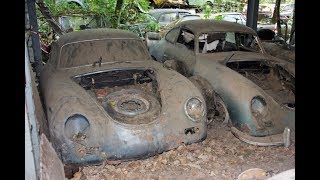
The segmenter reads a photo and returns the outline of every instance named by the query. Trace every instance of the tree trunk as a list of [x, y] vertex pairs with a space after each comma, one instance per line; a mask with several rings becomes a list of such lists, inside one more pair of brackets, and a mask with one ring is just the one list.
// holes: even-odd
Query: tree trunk
[[124, 1], [122, 0], [117, 0], [117, 2], [115, 10], [115, 15], [116, 21], [114, 21], [113, 26], [113, 28], [117, 28], [117, 27], [120, 23], [121, 11], [123, 4]]
[[295, 32], [295, 7], [293, 10], [293, 20], [291, 28], [290, 37], [290, 43], [292, 39], [291, 37], [293, 37], [293, 33]]
[[275, 5], [274, 12], [273, 10], [273, 15], [271, 21], [271, 23], [276, 23], [280, 13], [280, 6], [281, 0], [276, 0]]
[[276, 13], [277, 27], [277, 33], [280, 37], [282, 34], [281, 30], [280, 17], [280, 8], [281, 0], [276, 0], [276, 7], [275, 5]]
[[36, 3], [38, 6], [42, 14], [45, 18], [54, 31], [58, 34], [61, 35], [65, 34], [65, 32], [61, 29], [59, 25], [52, 16], [51, 13], [48, 8], [43, 1], [44, 0], [40, 0], [36, 1]]

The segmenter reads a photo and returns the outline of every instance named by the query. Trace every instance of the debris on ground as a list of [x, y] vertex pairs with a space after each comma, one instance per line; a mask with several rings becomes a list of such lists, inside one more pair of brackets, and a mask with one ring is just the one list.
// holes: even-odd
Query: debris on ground
[[282, 146], [276, 147], [269, 146], [265, 147], [254, 146], [241, 141], [232, 135], [229, 126], [223, 126], [221, 122], [214, 122], [209, 125], [207, 139], [202, 142], [189, 145], [182, 145], [177, 148], [149, 158], [147, 159], [125, 162], [118, 164], [111, 164], [105, 163], [100, 166], [90, 166], [81, 168], [75, 175], [79, 176], [81, 172], [81, 180], [88, 179], [170, 179], [174, 178], [193, 179], [209, 178], [218, 179], [237, 179], [241, 173], [249, 169], [255, 168], [255, 170], [260, 169], [260, 171], [254, 171], [250, 174], [266, 178], [261, 175], [269, 177], [287, 170], [295, 168], [295, 153], [294, 132], [292, 133], [291, 144], [288, 148]]

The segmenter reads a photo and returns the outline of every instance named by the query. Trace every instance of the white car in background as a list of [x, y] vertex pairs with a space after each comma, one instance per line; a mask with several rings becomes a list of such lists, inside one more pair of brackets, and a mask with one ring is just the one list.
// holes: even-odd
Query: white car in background
[[[222, 12], [224, 13], [219, 13], [211, 14], [209, 18], [210, 19], [218, 20], [222, 20], [231, 22], [235, 22], [241, 24], [246, 25], [246, 18], [243, 14], [236, 12]], [[204, 14], [199, 15], [204, 18]]]
[[214, 2], [214, 0], [186, 0], [186, 3], [190, 6], [202, 6], [206, 4], [207, 4], [211, 6], [213, 6]]

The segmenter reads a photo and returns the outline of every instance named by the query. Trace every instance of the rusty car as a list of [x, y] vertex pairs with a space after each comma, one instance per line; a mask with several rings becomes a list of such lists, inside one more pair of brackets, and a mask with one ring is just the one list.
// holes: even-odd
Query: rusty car
[[105, 161], [125, 161], [137, 159], [143, 159], [177, 147], [183, 144], [189, 144], [202, 141], [206, 138], [207, 132], [206, 103], [198, 88], [186, 78], [175, 71], [164, 68], [162, 64], [152, 60], [143, 41], [132, 32], [116, 29], [107, 29], [100, 28], [67, 33], [52, 43], [50, 58], [41, 73], [39, 85], [46, 111], [50, 135], [50, 140], [63, 163], [73, 165], [99, 164]]
[[295, 115], [295, 70], [294, 62], [290, 62], [271, 56], [265, 52], [255, 31], [248, 27], [240, 24], [225, 21], [207, 20], [191, 20], [179, 23], [167, 32], [165, 36], [158, 41], [149, 45], [149, 51], [154, 60], [161, 62], [168, 68], [174, 69], [198, 84], [202, 85], [206, 83], [205, 89], [211, 88], [224, 105], [226, 114], [225, 117], [230, 118], [233, 134], [242, 140], [248, 143], [264, 146], [275, 145], [289, 145], [290, 141], [290, 129], [294, 129]]

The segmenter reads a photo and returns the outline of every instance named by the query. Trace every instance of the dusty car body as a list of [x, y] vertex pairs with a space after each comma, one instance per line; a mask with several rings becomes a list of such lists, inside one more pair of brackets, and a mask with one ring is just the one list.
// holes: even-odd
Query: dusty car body
[[96, 29], [68, 33], [52, 44], [52, 49], [50, 59], [41, 73], [40, 82], [41, 91], [46, 109], [52, 144], [59, 156], [65, 164], [98, 164], [105, 160], [130, 160], [148, 157], [176, 147], [182, 144], [188, 144], [205, 140], [207, 131], [206, 118], [206, 105], [200, 91], [186, 78], [174, 71], [163, 68], [162, 64], [153, 61], [141, 39], [133, 33], [121, 30], [107, 29]]
[[278, 145], [286, 143], [283, 135], [285, 128], [289, 129], [294, 128], [295, 114], [294, 106], [295, 102], [295, 74], [294, 63], [285, 61], [266, 54], [255, 31], [243, 25], [231, 22], [210, 20], [190, 20], [178, 24], [171, 29], [160, 41], [152, 44], [149, 48], [150, 53], [156, 61], [163, 62], [187, 77], [196, 77], [210, 83], [214, 91], [221, 97], [227, 108], [233, 126], [232, 130], [237, 137], [249, 143], [259, 145]]

